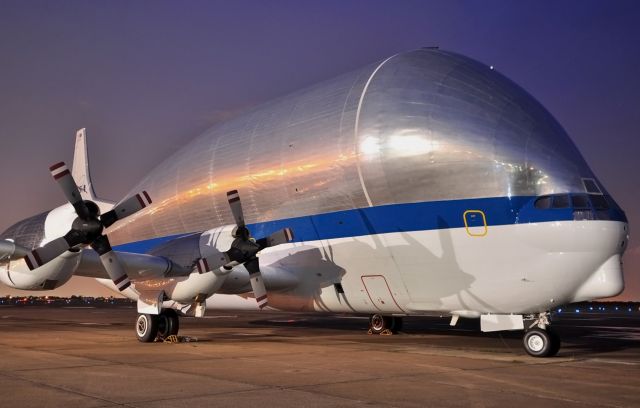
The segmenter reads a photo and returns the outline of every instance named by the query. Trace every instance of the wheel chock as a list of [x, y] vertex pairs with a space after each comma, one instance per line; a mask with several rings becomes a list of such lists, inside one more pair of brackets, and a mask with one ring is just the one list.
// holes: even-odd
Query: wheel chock
[[184, 336], [171, 335], [163, 339], [159, 338], [157, 341], [165, 343], [171, 343], [169, 344], [180, 343], [197, 342], [198, 338], [194, 337]]
[[[387, 336], [396, 334], [392, 331], [393, 330], [388, 329], [386, 329], [379, 333], [379, 335], [385, 335]], [[376, 334], [371, 330], [373, 329], [369, 329], [367, 333], [369, 335], [371, 335]]]

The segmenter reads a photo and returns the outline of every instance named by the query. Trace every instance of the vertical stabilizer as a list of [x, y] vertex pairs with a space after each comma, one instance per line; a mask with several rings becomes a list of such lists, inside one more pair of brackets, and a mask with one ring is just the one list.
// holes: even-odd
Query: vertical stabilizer
[[83, 199], [95, 201], [96, 197], [91, 180], [89, 168], [89, 164], [86, 137], [86, 129], [84, 128], [77, 131], [72, 171], [72, 175], [76, 182], [79, 190]]

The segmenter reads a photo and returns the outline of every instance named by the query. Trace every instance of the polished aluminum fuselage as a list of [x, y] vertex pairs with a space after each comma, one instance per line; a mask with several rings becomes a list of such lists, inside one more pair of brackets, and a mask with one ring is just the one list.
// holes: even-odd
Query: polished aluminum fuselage
[[460, 55], [436, 49], [422, 49], [400, 54], [255, 108], [241, 116], [213, 127], [157, 166], [132, 191], [147, 190], [153, 197], [156, 205], [129, 218], [110, 234], [114, 242], [121, 243], [202, 230], [233, 223], [224, 193], [237, 188], [242, 196], [247, 222], [253, 223], [389, 204], [490, 197], [534, 196], [547, 193], [584, 191], [581, 178], [594, 176], [562, 127], [545, 109], [521, 88], [492, 68]]

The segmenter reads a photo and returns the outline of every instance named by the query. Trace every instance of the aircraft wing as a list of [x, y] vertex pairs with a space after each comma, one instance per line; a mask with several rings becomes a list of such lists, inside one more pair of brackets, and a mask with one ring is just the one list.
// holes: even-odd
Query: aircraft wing
[[[188, 276], [193, 270], [190, 268], [178, 265], [166, 258], [158, 256], [125, 252], [114, 251], [118, 259], [124, 268], [131, 280], [136, 281], [171, 277]], [[89, 248], [85, 248], [80, 254], [81, 260], [73, 275], [79, 276], [97, 278], [110, 279], [108, 274], [103, 265], [97, 252]]]

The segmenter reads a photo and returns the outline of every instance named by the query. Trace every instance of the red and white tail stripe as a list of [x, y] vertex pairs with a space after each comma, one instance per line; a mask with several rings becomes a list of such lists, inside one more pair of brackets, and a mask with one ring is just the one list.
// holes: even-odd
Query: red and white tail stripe
[[205, 258], [201, 258], [197, 261], [196, 265], [198, 270], [199, 275], [210, 271], [209, 266]]
[[25, 255], [24, 259], [27, 265], [30, 270], [33, 270], [41, 266], [43, 263], [40, 257], [36, 251], [35, 250]]
[[113, 280], [113, 282], [119, 291], [123, 291], [128, 288], [131, 284], [131, 283], [127, 275], [123, 275], [118, 278]]
[[70, 172], [64, 162], [59, 162], [59, 163], [52, 165], [49, 169], [53, 178], [56, 180], [58, 180], [63, 177], [70, 174]]

